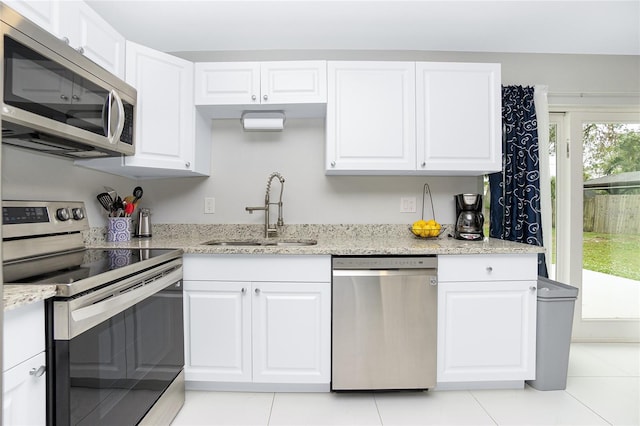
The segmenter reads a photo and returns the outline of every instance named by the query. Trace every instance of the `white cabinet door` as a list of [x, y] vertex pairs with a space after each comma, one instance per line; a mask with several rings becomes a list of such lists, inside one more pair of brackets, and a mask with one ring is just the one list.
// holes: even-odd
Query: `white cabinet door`
[[261, 103], [266, 104], [309, 103], [327, 103], [327, 86], [326, 61], [279, 61], [261, 63]]
[[137, 109], [136, 155], [124, 158], [127, 166], [181, 170], [192, 170], [194, 163], [194, 131], [193, 82], [193, 64], [189, 61], [127, 41], [126, 81], [137, 89], [138, 98]]
[[80, 51], [87, 57], [102, 67], [121, 78], [125, 79], [125, 38], [110, 25], [96, 12], [87, 4], [81, 1], [61, 1], [60, 6], [60, 24], [61, 36], [68, 38], [70, 46]]
[[417, 90], [417, 170], [428, 172], [446, 172], [455, 171], [464, 174], [482, 174], [501, 170], [501, 77], [500, 64], [448, 63], [417, 62], [416, 66]]
[[3, 425], [45, 425], [46, 403], [46, 375], [44, 305], [44, 301], [40, 301], [4, 312], [3, 337]]
[[330, 376], [330, 285], [326, 283], [253, 283], [253, 381], [265, 383], [329, 383]]
[[12, 309], [4, 312], [3, 336], [3, 371], [7, 370], [45, 350], [45, 325], [44, 302], [40, 301]]
[[536, 298], [535, 281], [510, 281], [444, 282], [440, 281], [438, 293], [438, 367], [437, 382], [517, 381], [535, 378]]
[[379, 174], [415, 171], [416, 158], [415, 107], [415, 62], [361, 62], [329, 61], [328, 66], [328, 89], [326, 131], [327, 144], [326, 161], [326, 174], [366, 173]]
[[251, 298], [249, 294], [252, 284], [243, 282], [184, 281], [185, 349], [185, 377], [187, 381], [251, 382]]
[[195, 105], [257, 105], [282, 104], [326, 103], [326, 61], [279, 61], [275, 62], [221, 62], [195, 63]]
[[39, 1], [27, 0], [3, 0], [3, 2], [20, 14], [45, 30], [54, 35], [59, 36], [59, 26], [60, 0], [43, 0]]
[[214, 62], [212, 63], [195, 63], [195, 105], [238, 104], [260, 104], [260, 62]]
[[46, 421], [46, 374], [44, 368], [46, 364], [45, 353], [41, 353], [19, 364], [3, 373], [3, 425], [44, 425]]

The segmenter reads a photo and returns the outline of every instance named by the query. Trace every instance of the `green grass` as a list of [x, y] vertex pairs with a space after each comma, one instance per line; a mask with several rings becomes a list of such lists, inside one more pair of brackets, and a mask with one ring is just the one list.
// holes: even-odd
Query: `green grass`
[[640, 281], [640, 235], [612, 234], [605, 234], [589, 232], [583, 233], [583, 265], [584, 269], [600, 272], [608, 274]]
[[[583, 268], [589, 270], [640, 281], [640, 235], [614, 234], [607, 234], [588, 232], [583, 233]], [[556, 264], [556, 229], [552, 228], [552, 263]], [[488, 227], [485, 231], [488, 236]]]

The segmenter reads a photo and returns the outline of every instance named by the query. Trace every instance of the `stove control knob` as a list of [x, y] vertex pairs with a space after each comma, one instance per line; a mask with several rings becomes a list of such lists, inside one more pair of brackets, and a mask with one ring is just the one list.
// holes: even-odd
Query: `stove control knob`
[[73, 208], [72, 211], [72, 215], [74, 220], [82, 220], [86, 217], [82, 208]]
[[68, 209], [66, 208], [59, 208], [56, 213], [56, 217], [59, 218], [57, 219], [63, 222], [69, 220], [70, 218], [70, 214]]

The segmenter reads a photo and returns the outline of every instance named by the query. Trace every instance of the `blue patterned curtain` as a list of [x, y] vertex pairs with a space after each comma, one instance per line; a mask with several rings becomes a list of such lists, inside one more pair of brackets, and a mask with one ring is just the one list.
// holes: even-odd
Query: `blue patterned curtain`
[[[489, 175], [490, 193], [490, 237], [540, 246], [543, 246], [540, 195], [540, 181], [537, 122], [534, 101], [534, 87], [502, 86], [503, 159], [503, 170]], [[538, 258], [538, 274], [548, 277], [543, 253]]]

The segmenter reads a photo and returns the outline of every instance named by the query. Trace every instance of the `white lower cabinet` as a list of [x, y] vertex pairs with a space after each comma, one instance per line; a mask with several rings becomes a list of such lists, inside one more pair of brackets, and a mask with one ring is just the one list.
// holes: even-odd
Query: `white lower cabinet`
[[187, 255], [184, 260], [185, 276], [185, 371], [188, 388], [266, 390], [304, 389], [308, 385], [322, 385], [308, 390], [329, 390], [330, 374], [330, 258], [326, 256], [299, 256]]
[[247, 296], [252, 283], [216, 281], [184, 281], [185, 303], [184, 307], [185, 321], [186, 380], [236, 382], [247, 382], [252, 380], [251, 358], [251, 297]]
[[46, 375], [44, 371], [45, 359], [45, 352], [41, 353], [27, 360], [8, 370], [3, 372], [3, 424], [8, 426], [13, 425], [44, 425], [46, 417]]
[[439, 388], [455, 387], [456, 383], [465, 388], [473, 387], [474, 382], [478, 387], [521, 387], [526, 380], [535, 378], [536, 320], [537, 293], [536, 289], [537, 269], [537, 259], [535, 255], [477, 255], [439, 256], [438, 325], [438, 345], [437, 378]]
[[46, 375], [44, 309], [44, 302], [38, 302], [4, 312], [3, 361], [3, 392], [2, 425], [44, 425], [46, 421]]

